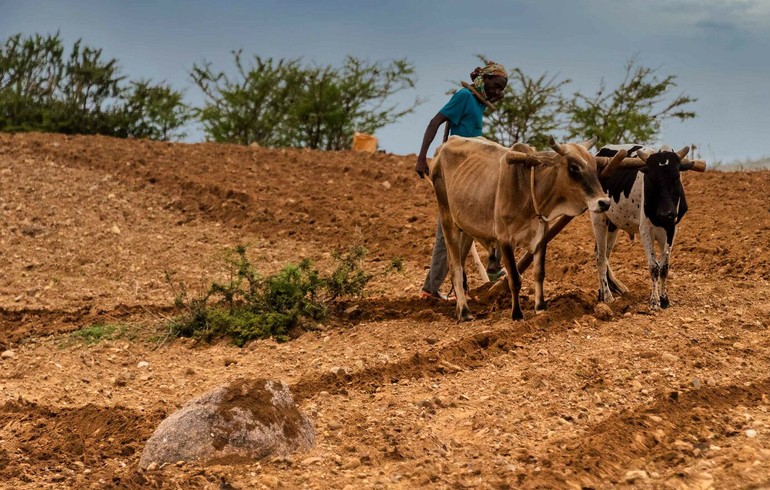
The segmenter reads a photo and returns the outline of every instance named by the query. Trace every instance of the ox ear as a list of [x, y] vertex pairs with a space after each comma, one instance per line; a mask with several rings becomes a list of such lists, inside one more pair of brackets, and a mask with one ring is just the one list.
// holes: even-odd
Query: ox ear
[[582, 146], [587, 150], [589, 150], [595, 145], [598, 140], [599, 139], [595, 136], [590, 139], [579, 143]]
[[676, 153], [680, 159], [681, 160], [685, 158], [689, 152], [690, 148], [689, 146], [686, 146], [684, 147], [678, 151]]
[[523, 152], [512, 150], [508, 150], [503, 158], [505, 162], [510, 165], [520, 165], [528, 167], [536, 166], [540, 163], [534, 157]]
[[565, 156], [566, 154], [566, 147], [565, 149], [563, 145], [557, 143], [553, 136], [549, 136], [549, 145], [554, 151], [560, 155]]

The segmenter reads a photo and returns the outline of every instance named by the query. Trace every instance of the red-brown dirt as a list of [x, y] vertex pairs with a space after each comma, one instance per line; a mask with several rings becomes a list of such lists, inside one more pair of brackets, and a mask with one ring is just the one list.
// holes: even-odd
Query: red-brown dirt
[[[253, 148], [213, 144], [179, 144], [42, 134], [0, 135], [0, 265], [0, 350], [12, 349], [14, 356], [0, 361], [0, 488], [220, 488], [225, 482], [235, 488], [616, 488], [762, 488], [770, 484], [770, 383], [768, 379], [770, 307], [770, 172], [685, 174], [690, 211], [681, 223], [672, 261], [671, 308], [652, 312], [645, 306], [650, 287], [641, 245], [622, 236], [612, 257], [616, 273], [632, 290], [603, 311], [597, 311], [593, 240], [587, 215], [576, 218], [549, 248], [546, 284], [549, 311], [534, 315], [529, 271], [524, 280], [525, 321], [510, 322], [510, 297], [478, 288], [474, 322], [456, 324], [453, 304], [416, 300], [431, 252], [437, 212], [428, 185], [413, 174], [414, 156]], [[209, 346], [186, 339], [162, 342], [164, 321], [174, 313], [167, 273], [195, 288], [221, 276], [224, 250], [245, 243], [251, 260], [265, 273], [307, 256], [323, 268], [332, 266], [331, 253], [360, 243], [368, 248], [366, 269], [381, 273], [395, 256], [404, 258], [404, 272], [377, 276], [355, 308], [284, 344], [262, 339], [239, 349], [224, 341]], [[182, 464], [141, 472], [137, 466], [142, 447], [161, 419], [193, 397], [239, 377], [285, 379], [317, 427], [317, 448], [291, 457], [231, 466]], [[92, 344], [76, 340], [69, 332], [99, 323], [121, 325], [124, 334]]]

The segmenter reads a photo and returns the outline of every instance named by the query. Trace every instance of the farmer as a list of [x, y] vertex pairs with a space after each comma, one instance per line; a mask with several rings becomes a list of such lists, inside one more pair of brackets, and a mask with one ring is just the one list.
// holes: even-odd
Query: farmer
[[[415, 168], [421, 179], [428, 174], [427, 152], [441, 125], [448, 121], [451, 135], [474, 137], [482, 135], [482, 115], [486, 107], [485, 101], [492, 103], [501, 99], [508, 80], [505, 68], [500, 64], [488, 61], [485, 67], [477, 67], [470, 75], [476, 94], [467, 88], [459, 89], [437, 114], [432, 118], [425, 131], [421, 148]], [[429, 298], [448, 299], [439, 290], [448, 273], [448, 263], [446, 247], [439, 218], [436, 232], [431, 264], [420, 294], [420, 298]], [[491, 279], [496, 279], [503, 273], [494, 250], [490, 254], [488, 270]]]

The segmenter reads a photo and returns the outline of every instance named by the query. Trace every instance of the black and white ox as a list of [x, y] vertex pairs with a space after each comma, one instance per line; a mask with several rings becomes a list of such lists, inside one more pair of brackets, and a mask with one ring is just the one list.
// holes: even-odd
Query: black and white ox
[[[611, 201], [609, 209], [602, 213], [590, 213], [596, 240], [596, 256], [599, 284], [599, 301], [613, 302], [613, 293], [625, 293], [629, 289], [613, 275], [609, 260], [619, 229], [632, 235], [639, 234], [647, 258], [652, 285], [650, 304], [652, 308], [668, 308], [669, 300], [666, 286], [670, 257], [678, 225], [688, 208], [685, 194], [680, 178], [680, 171], [689, 169], [692, 164], [681, 162], [689, 151], [689, 146], [675, 152], [665, 146], [655, 153], [638, 145], [611, 145], [601, 149], [596, 156], [612, 157], [622, 149], [627, 150], [629, 157], [637, 157], [646, 164], [641, 168], [618, 168], [610, 176], [599, 178]], [[660, 259], [656, 254], [654, 246], [657, 242], [660, 252]]]
[[465, 138], [453, 136], [439, 148], [438, 154], [430, 163], [430, 176], [436, 195], [449, 258], [451, 279], [457, 296], [457, 319], [472, 320], [463, 285], [463, 265], [474, 240], [489, 249], [500, 246], [512, 296], [512, 319], [523, 318], [519, 302], [521, 276], [517, 270], [514, 250], [516, 246], [526, 247], [534, 256], [535, 288], [535, 308], [538, 312], [546, 307], [543, 292], [543, 282], [545, 274], [546, 237], [550, 221], [559, 216], [576, 216], [588, 209], [594, 212], [606, 211], [610, 204], [599, 183], [595, 158], [588, 150], [596, 141], [559, 144], [552, 140], [550, 152], [536, 152], [533, 148], [518, 144], [508, 148], [483, 138]]

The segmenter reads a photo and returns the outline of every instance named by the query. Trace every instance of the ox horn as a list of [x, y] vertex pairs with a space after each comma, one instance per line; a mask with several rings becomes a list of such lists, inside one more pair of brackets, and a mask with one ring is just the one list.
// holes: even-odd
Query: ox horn
[[606, 177], [610, 175], [622, 164], [624, 160], [627, 155], [627, 150], [621, 149], [614, 155], [604, 169], [600, 172], [600, 177]]
[[698, 172], [705, 172], [707, 165], [705, 161], [701, 160], [686, 160], [681, 163], [680, 170], [685, 171], [690, 170]]
[[589, 150], [595, 145], [599, 138], [595, 136], [590, 139], [579, 143], [582, 146], [586, 149]]
[[686, 146], [684, 147], [675, 153], [679, 156], [680, 160], [682, 160], [686, 157], [690, 150], [690, 146]]
[[646, 163], [648, 158], [651, 156], [651, 153], [645, 151], [641, 149], [638, 149], [636, 153], [639, 159]]
[[560, 155], [565, 156], [566, 154], [566, 150], [563, 145], [557, 143], [555, 139], [551, 136], [549, 138], [549, 145], [554, 151]]
[[539, 165], [541, 163], [533, 156], [528, 154], [520, 151], [508, 150], [504, 156], [505, 162], [510, 165], [523, 165], [527, 167], [531, 167]]

